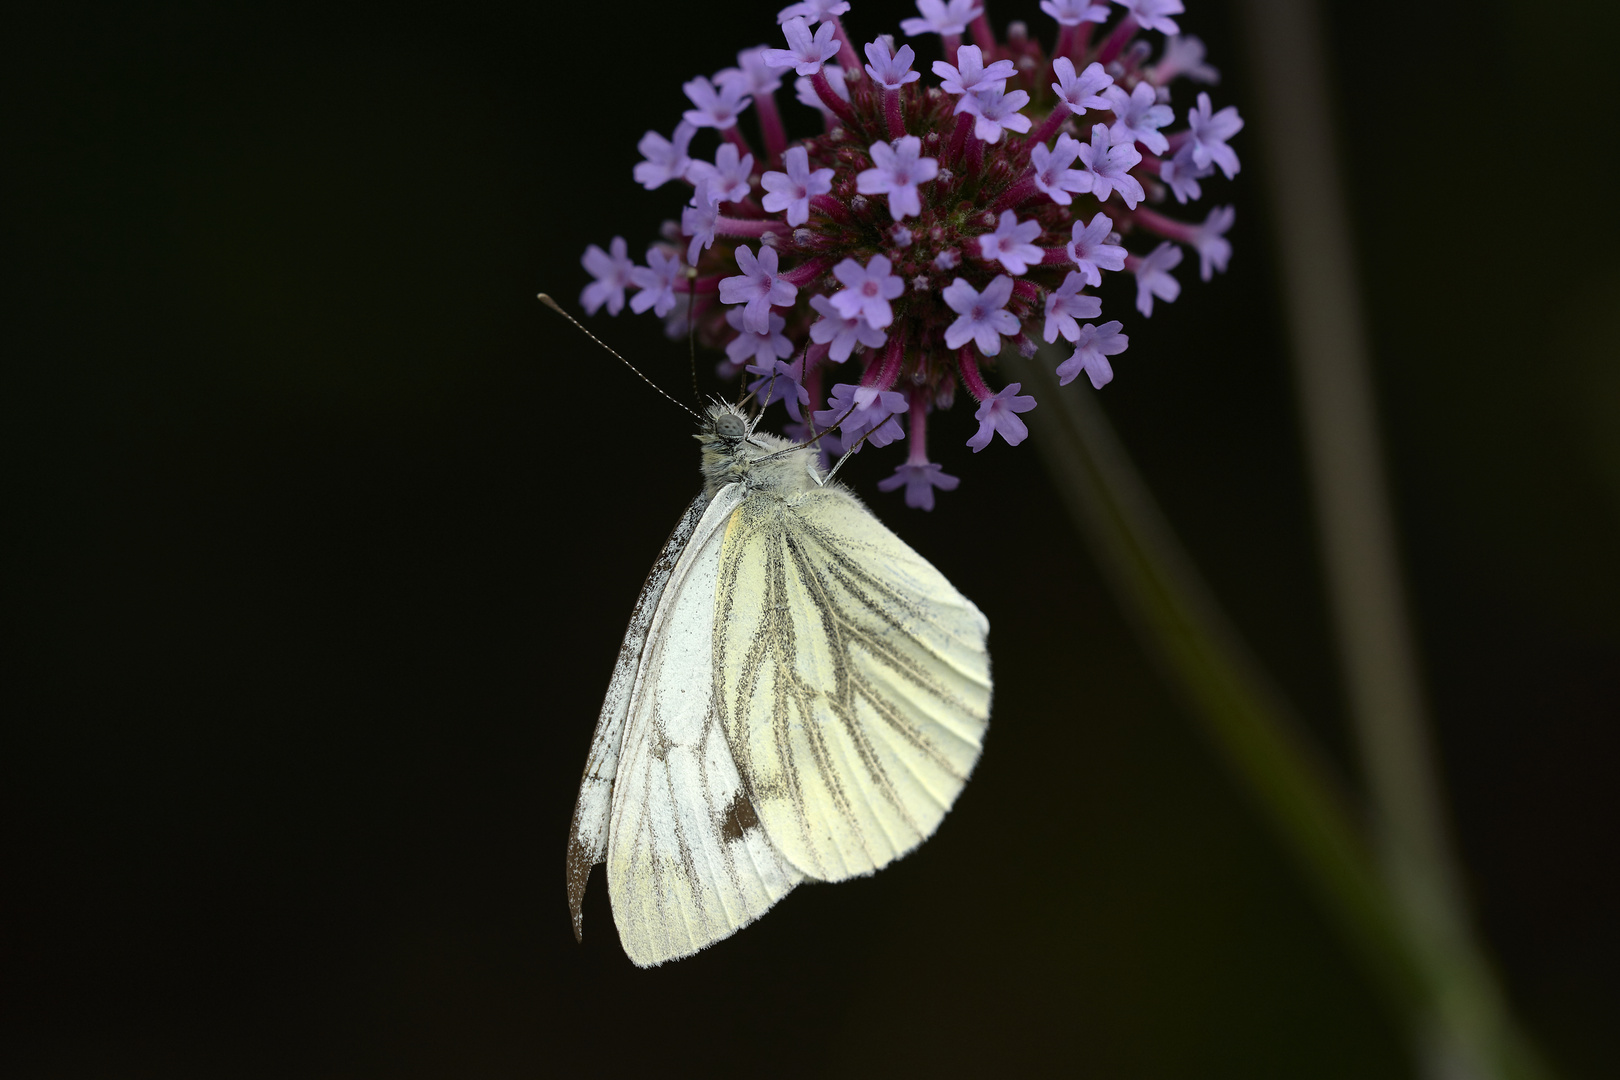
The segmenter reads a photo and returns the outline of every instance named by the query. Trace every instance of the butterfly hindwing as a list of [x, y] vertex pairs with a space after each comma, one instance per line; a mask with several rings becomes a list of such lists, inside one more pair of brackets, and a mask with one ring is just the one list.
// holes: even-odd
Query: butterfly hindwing
[[988, 719], [990, 688], [986, 619], [934, 567], [908, 547], [843, 489], [829, 486], [789, 499], [749, 499], [731, 516], [720, 553], [714, 651], [726, 736], [770, 841], [786, 860], [807, 876], [833, 881], [872, 872], [915, 847], [935, 830], [977, 762]]

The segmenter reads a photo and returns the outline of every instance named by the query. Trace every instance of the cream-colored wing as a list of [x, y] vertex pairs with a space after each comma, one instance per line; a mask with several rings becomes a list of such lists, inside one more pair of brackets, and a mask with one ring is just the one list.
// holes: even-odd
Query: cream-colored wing
[[743, 497], [740, 485], [730, 485], [715, 495], [672, 573], [650, 627], [631, 697], [628, 719], [613, 790], [606, 863], [613, 914], [625, 952], [638, 965], [649, 966], [690, 954], [752, 922], [800, 881], [802, 876], [772, 850], [733, 761], [716, 706], [712, 647], [716, 620], [715, 587], [727, 520]]
[[991, 700], [986, 618], [949, 581], [841, 488], [828, 487], [784, 500], [761, 497], [744, 501], [728, 523], [721, 552], [716, 643], [726, 735], [772, 846], [807, 876], [831, 881], [871, 872], [906, 853], [932, 834], [956, 798], [980, 755]]

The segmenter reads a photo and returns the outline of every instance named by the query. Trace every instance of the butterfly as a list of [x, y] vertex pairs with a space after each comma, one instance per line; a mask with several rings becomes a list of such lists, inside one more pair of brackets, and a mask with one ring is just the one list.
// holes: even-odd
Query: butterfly
[[700, 423], [702, 491], [675, 526], [636, 602], [591, 744], [571, 826], [566, 868], [575, 938], [582, 938], [582, 902], [592, 867], [604, 861], [614, 921], [628, 958], [644, 967], [687, 956], [751, 923], [803, 880], [837, 881], [872, 873], [915, 848], [936, 830], [980, 758], [991, 698], [986, 618], [943, 575], [878, 521], [852, 493], [822, 473], [818, 449], [761, 432], [737, 406], [716, 401]]

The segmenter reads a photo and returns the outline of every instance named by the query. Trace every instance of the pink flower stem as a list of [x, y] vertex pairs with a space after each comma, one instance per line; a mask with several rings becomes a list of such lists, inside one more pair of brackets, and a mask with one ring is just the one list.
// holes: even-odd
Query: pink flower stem
[[960, 46], [960, 34], [942, 34], [942, 42], [945, 55], [949, 58], [949, 62], [954, 65], [956, 61], [957, 52]]
[[735, 124], [725, 129], [722, 134], [725, 139], [736, 146], [740, 154], [752, 154], [752, 148], [742, 134], [739, 126]]
[[1026, 279], [1021, 278], [1014, 281], [1013, 296], [1033, 304], [1041, 296], [1039, 287]]
[[885, 351], [877, 384], [880, 389], [889, 390], [895, 385], [899, 378], [903, 366], [905, 339], [903, 334], [894, 329], [891, 333]]
[[753, 104], [757, 114], [770, 163], [779, 163], [782, 155], [787, 146], [785, 131], [772, 94], [763, 94], [754, 98]]
[[781, 236], [787, 236], [792, 230], [782, 222], [774, 219], [743, 219], [720, 216], [716, 218], [714, 231], [718, 235], [737, 237], [756, 238], [769, 233]]
[[855, 115], [848, 102], [844, 101], [832, 88], [824, 73], [819, 70], [811, 78], [812, 85], [823, 104], [844, 124], [851, 127], [855, 126]]
[[1129, 212], [1129, 218], [1154, 233], [1168, 239], [1185, 244], [1191, 244], [1198, 230], [1196, 226], [1168, 218], [1144, 206], [1139, 206], [1137, 210]]
[[[826, 356], [830, 344], [813, 344], [807, 349], [804, 367], [804, 385], [810, 400], [808, 412], [820, 409], [824, 403], [822, 397], [823, 368], [819, 361]], [[806, 415], [807, 427], [814, 430], [813, 417]]]
[[966, 170], [969, 174], [977, 175], [982, 172], [983, 164], [984, 142], [975, 136], [968, 139]]
[[1068, 252], [1065, 247], [1045, 248], [1040, 265], [1060, 265], [1071, 261]]
[[963, 149], [974, 122], [973, 117], [966, 112], [958, 115], [947, 153], [947, 159], [945, 163], [948, 167], [954, 167], [960, 161]]
[[1192, 133], [1189, 128], [1169, 134], [1167, 138], [1168, 148], [1165, 156], [1173, 156], [1186, 141], [1190, 138]]
[[1099, 51], [1097, 60], [1105, 66], [1114, 59], [1135, 35], [1138, 25], [1134, 17], [1127, 14], [1104, 42]]
[[779, 279], [798, 287], [803, 287], [826, 272], [835, 260], [828, 256], [818, 256], [778, 275]]
[[977, 362], [973, 357], [970, 346], [964, 345], [958, 352], [959, 370], [963, 384], [976, 401], [982, 402], [994, 396], [983, 381], [979, 373]]
[[1143, 154], [1138, 165], [1142, 170], [1155, 176], [1161, 175], [1162, 162], [1159, 158], [1151, 154]]
[[897, 139], [906, 134], [900, 104], [900, 89], [884, 89], [885, 111], [891, 139]]
[[910, 392], [908, 424], [908, 464], [920, 465], [927, 463], [926, 442], [926, 417], [928, 409], [927, 390], [920, 386], [913, 386]]
[[851, 218], [848, 207], [841, 201], [829, 194], [821, 194], [810, 197], [810, 206], [841, 224], [847, 224]]
[[718, 293], [720, 280], [727, 275], [718, 274], [710, 276], [689, 280], [684, 277], [679, 281], [671, 285], [673, 292], [690, 292], [700, 294]]
[[1035, 197], [1039, 192], [1034, 176], [1030, 174], [1021, 179], [1006, 191], [996, 202], [993, 208], [996, 213], [1013, 208]]
[[997, 59], [999, 50], [995, 37], [987, 16], [982, 9], [979, 14], [970, 25], [975, 44], [980, 47], [984, 60], [987, 65]]
[[1079, 62], [1090, 47], [1091, 37], [1095, 24], [1088, 22], [1083, 22], [1075, 28], [1075, 37], [1071, 47], [1073, 51], [1069, 54], [1076, 62], [1076, 67], [1081, 69], [1084, 65]]
[[1026, 137], [1026, 145], [1032, 146], [1046, 143], [1063, 123], [1072, 111], [1066, 102], [1059, 101], [1046, 119]]
[[840, 44], [837, 62], [850, 80], [859, 79], [863, 69], [851, 42], [838, 16], [834, 15], [830, 19], [834, 29], [834, 37]]
[[1060, 25], [1059, 34], [1052, 53], [1052, 57], [1071, 56], [1076, 36], [1076, 26]]

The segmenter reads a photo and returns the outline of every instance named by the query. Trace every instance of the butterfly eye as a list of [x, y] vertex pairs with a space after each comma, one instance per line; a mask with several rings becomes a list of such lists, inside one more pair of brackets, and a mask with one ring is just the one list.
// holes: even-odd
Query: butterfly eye
[[742, 438], [746, 433], [746, 426], [744, 420], [735, 414], [723, 413], [716, 419], [715, 428], [718, 435], [728, 438]]

